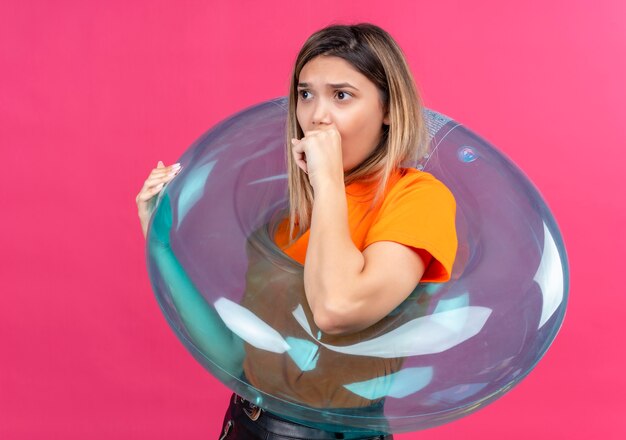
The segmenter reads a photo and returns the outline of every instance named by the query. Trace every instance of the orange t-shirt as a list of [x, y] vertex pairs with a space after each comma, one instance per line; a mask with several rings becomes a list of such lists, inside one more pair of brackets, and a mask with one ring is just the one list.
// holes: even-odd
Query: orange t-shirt
[[[241, 304], [282, 335], [292, 348], [285, 353], [276, 353], [247, 344], [243, 368], [248, 382], [268, 394], [313, 407], [334, 408], [349, 408], [368, 407], [381, 401], [379, 397], [353, 391], [352, 385], [379, 378], [385, 378], [401, 369], [404, 359], [342, 354], [314, 342], [293, 316], [293, 311], [302, 306], [313, 335], [317, 333], [318, 341], [333, 346], [350, 346], [383, 335], [425, 312], [431, 299], [428, 295], [412, 299], [397, 313], [393, 313], [364, 330], [347, 335], [329, 335], [319, 332], [307, 303], [301, 272], [282, 271], [253, 246], [248, 246], [248, 255], [250, 259], [245, 294]], [[422, 279], [427, 282], [441, 282], [449, 280], [457, 249], [457, 236], [455, 228], [456, 203], [453, 196], [446, 186], [428, 173], [409, 168], [397, 169], [389, 183], [386, 194], [375, 208], [367, 213], [376, 190], [375, 183], [353, 183], [346, 187], [350, 232], [354, 243], [361, 252], [370, 244], [379, 241], [394, 241], [432, 255]], [[288, 247], [288, 220], [283, 218], [274, 235], [275, 243], [290, 257], [304, 265], [309, 236], [309, 230]]]
[[[455, 225], [456, 203], [453, 195], [445, 185], [429, 173], [412, 168], [399, 168], [392, 175], [382, 202], [368, 213], [376, 188], [374, 183], [366, 183], [356, 182], [346, 186], [349, 225], [352, 241], [361, 252], [372, 243], [379, 241], [393, 241], [416, 249], [425, 251], [432, 256], [420, 282], [444, 282], [450, 279], [458, 244]], [[276, 244], [289, 256], [304, 266], [310, 231], [308, 230], [288, 247], [288, 222], [286, 218], [278, 227], [274, 239]]]

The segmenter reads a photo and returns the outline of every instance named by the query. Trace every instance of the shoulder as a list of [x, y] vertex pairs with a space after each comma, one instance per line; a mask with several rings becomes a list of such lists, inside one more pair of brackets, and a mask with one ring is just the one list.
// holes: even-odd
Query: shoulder
[[429, 173], [413, 169], [403, 169], [401, 176], [390, 189], [374, 222], [368, 232], [365, 242], [365, 247], [380, 241], [392, 241], [416, 249], [421, 249], [433, 257], [421, 280], [431, 282], [447, 281], [450, 277], [458, 245], [456, 229], [456, 202], [452, 193], [442, 182]]
[[398, 170], [400, 177], [397, 183], [400, 187], [406, 187], [418, 185], [425, 186], [430, 186], [447, 189], [443, 182], [442, 182], [430, 173], [413, 168], [402, 168]]
[[398, 202], [408, 202], [412, 201], [426, 203], [433, 203], [444, 206], [455, 206], [455, 200], [453, 194], [446, 185], [430, 173], [418, 170], [414, 168], [401, 168], [398, 172], [398, 178], [386, 195], [383, 205], [383, 210], [386, 206], [394, 205]]

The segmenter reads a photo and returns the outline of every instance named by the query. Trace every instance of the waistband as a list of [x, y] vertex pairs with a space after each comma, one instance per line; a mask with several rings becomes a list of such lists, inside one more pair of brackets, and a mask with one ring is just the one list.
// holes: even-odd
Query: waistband
[[[233, 394], [231, 406], [234, 410], [234, 418], [238, 413], [246, 417], [238, 417], [248, 430], [259, 434], [259, 438], [267, 438], [272, 439], [271, 434], [283, 437], [288, 437], [294, 439], [327, 440], [345, 439], [346, 440], [392, 440], [393, 436], [389, 434], [366, 432], [332, 432], [310, 427], [288, 420], [273, 413], [266, 411], [246, 400], [237, 394]], [[264, 437], [267, 433], [271, 433], [268, 437]]]

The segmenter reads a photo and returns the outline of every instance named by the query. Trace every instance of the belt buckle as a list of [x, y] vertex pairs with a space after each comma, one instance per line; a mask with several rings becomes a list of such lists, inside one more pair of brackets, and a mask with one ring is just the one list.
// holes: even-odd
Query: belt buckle
[[260, 417], [262, 410], [262, 409], [255, 405], [248, 402], [245, 402], [252, 408], [248, 409], [247, 405], [243, 407], [243, 410], [248, 417], [253, 421], [255, 421]]
[[262, 410], [261, 408], [244, 399], [244, 398], [235, 393], [234, 392], [233, 400], [233, 404], [237, 404], [238, 399], [242, 404], [242, 408], [244, 412], [252, 421], [256, 421], [260, 417]]

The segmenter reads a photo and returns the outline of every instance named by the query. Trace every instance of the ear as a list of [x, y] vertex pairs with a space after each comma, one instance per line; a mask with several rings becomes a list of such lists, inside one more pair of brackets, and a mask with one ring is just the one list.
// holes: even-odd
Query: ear
[[384, 125], [390, 125], [390, 122], [389, 113], [387, 110], [384, 115], [383, 122]]

